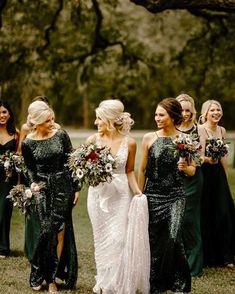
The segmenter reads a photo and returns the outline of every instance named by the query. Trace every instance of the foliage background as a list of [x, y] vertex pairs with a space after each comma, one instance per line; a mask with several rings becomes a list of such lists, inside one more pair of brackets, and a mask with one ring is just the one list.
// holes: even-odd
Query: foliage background
[[1, 21], [0, 26], [0, 95], [12, 104], [18, 123], [24, 122], [28, 105], [33, 97], [42, 94], [48, 96], [55, 110], [58, 123], [87, 128], [93, 126], [94, 110], [100, 100], [109, 97], [120, 97], [135, 119], [137, 128], [149, 128], [153, 126], [153, 114], [156, 103], [163, 98], [170, 96], [174, 97], [185, 91], [195, 97], [198, 113], [202, 102], [208, 99], [216, 99], [222, 102], [225, 114], [223, 122], [226, 128], [233, 129], [235, 122], [233, 112], [235, 108], [235, 82], [234, 27], [235, 15], [231, 13], [208, 13], [204, 11], [170, 10], [154, 14], [128, 0], [10, 0], [2, 0], [0, 6]]

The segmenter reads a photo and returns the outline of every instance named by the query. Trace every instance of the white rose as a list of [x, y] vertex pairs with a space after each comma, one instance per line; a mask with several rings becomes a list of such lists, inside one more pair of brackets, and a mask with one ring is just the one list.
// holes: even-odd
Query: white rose
[[4, 168], [8, 169], [10, 166], [10, 161], [8, 160], [4, 162]]
[[32, 198], [32, 191], [30, 189], [26, 189], [25, 192], [27, 198]]
[[114, 161], [114, 159], [112, 155], [108, 154], [108, 157], [107, 155], [108, 160], [113, 161]]

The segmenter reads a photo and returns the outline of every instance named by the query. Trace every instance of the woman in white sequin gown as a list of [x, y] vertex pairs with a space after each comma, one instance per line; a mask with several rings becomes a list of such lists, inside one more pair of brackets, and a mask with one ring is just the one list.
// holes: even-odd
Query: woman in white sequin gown
[[[137, 184], [134, 172], [134, 167], [136, 148], [136, 144], [134, 140], [127, 135], [133, 122], [129, 113], [125, 112], [123, 104], [118, 100], [111, 99], [102, 101], [96, 111], [96, 117], [95, 124], [98, 129], [98, 133], [89, 137], [87, 141], [101, 145], [110, 147], [110, 151], [117, 162], [114, 177], [111, 183], [100, 184], [98, 187], [89, 187], [88, 196], [88, 212], [92, 224], [94, 240], [96, 269], [97, 269], [96, 284], [93, 289], [94, 293], [111, 294], [134, 294], [138, 288], [143, 293], [148, 293], [148, 285], [149, 261], [148, 250], [149, 246], [148, 241], [148, 215], [146, 198], [142, 197], [134, 197], [131, 195], [140, 195], [142, 194]], [[134, 205], [133, 210], [129, 215], [128, 221], [128, 214], [131, 203]], [[138, 199], [135, 204], [131, 202], [134, 198]], [[132, 270], [131, 266], [136, 267], [138, 262], [139, 267]], [[138, 234], [141, 230], [145, 230], [142, 234]], [[147, 247], [147, 254], [145, 251]]]

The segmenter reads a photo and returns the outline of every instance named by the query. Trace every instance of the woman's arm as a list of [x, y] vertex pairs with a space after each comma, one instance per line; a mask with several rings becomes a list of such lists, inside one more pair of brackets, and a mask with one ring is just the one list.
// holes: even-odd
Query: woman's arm
[[176, 164], [178, 164], [178, 168], [179, 170], [184, 172], [187, 176], [193, 176], [195, 174], [196, 170], [196, 164], [192, 159], [189, 163], [186, 159], [185, 161], [180, 161]]
[[142, 194], [141, 191], [138, 186], [135, 175], [134, 169], [136, 150], [136, 143], [134, 139], [130, 138], [129, 137], [128, 146], [128, 157], [126, 165], [126, 173], [128, 178], [128, 182], [131, 189], [134, 195]]
[[147, 134], [143, 137], [142, 141], [141, 150], [141, 156], [139, 168], [138, 175], [138, 184], [142, 192], [144, 190], [145, 180], [146, 180], [145, 176], [145, 172], [147, 164], [148, 156], [149, 147], [148, 143], [149, 139], [149, 135]]
[[21, 148], [23, 140], [25, 139], [30, 132], [31, 131], [29, 127], [28, 128], [27, 124], [23, 124], [21, 128], [20, 133], [18, 145], [17, 152], [19, 155], [21, 152]]
[[[228, 176], [228, 166], [227, 155], [223, 156], [225, 157], [222, 157], [220, 161], [224, 169], [227, 176]], [[221, 127], [223, 139], [226, 139], [227, 136], [225, 128]]]

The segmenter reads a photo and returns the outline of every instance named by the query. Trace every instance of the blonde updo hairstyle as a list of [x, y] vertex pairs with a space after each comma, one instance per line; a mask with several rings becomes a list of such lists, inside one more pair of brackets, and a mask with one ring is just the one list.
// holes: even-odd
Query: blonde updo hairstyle
[[195, 107], [194, 99], [190, 96], [187, 94], [181, 94], [176, 97], [176, 100], [181, 103], [182, 102], [186, 102], [190, 103], [191, 120], [192, 122], [196, 123], [196, 112], [197, 114]]
[[124, 112], [124, 106], [122, 102], [120, 100], [116, 99], [109, 99], [101, 102], [96, 110], [96, 116], [100, 118], [106, 125], [107, 123], [107, 128], [110, 132], [111, 131], [116, 129], [118, 132], [126, 134], [130, 131], [131, 127], [134, 123], [134, 121], [131, 117], [131, 116], [128, 112]]
[[201, 113], [199, 120], [199, 123], [202, 124], [206, 122], [207, 120], [207, 115], [210, 108], [212, 104], [213, 104], [217, 105], [220, 109], [223, 116], [223, 112], [221, 104], [216, 100], [208, 100], [206, 101], [202, 104]]
[[29, 105], [28, 110], [27, 125], [32, 128], [37, 126], [38, 125], [43, 123], [48, 119], [49, 115], [54, 114], [53, 110], [48, 106], [48, 104], [42, 101], [34, 101]]

